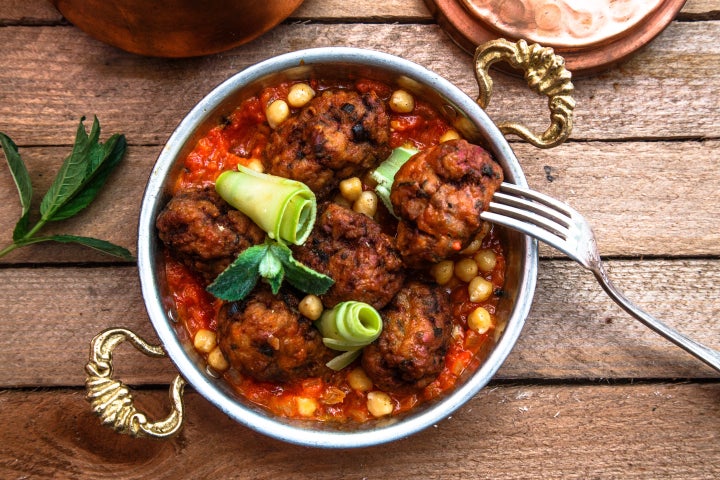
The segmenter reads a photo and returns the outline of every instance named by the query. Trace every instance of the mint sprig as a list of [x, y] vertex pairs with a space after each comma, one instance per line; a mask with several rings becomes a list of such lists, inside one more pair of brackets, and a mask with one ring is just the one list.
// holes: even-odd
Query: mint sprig
[[325, 293], [335, 282], [331, 278], [304, 265], [293, 258], [291, 250], [284, 244], [267, 238], [263, 244], [250, 247], [242, 252], [233, 263], [229, 266], [207, 287], [207, 291], [219, 299], [227, 301], [236, 301], [244, 299], [252, 290], [260, 278], [264, 278], [270, 286], [273, 294], [277, 294], [284, 280], [305, 293], [320, 295]]
[[99, 143], [100, 125], [95, 116], [89, 136], [83, 124], [84, 116], [80, 120], [72, 153], [65, 159], [53, 182], [40, 203], [39, 218], [31, 228], [31, 204], [33, 189], [29, 173], [19, 153], [17, 146], [10, 137], [0, 131], [0, 145], [4, 153], [12, 176], [17, 188], [22, 209], [21, 216], [14, 228], [11, 244], [0, 250], [1, 257], [20, 247], [47, 241], [53, 241], [63, 243], [77, 243], [126, 260], [133, 260], [131, 253], [126, 249], [106, 241], [93, 238], [66, 234], [43, 236], [35, 236], [48, 222], [64, 220], [75, 216], [94, 200], [110, 174], [123, 158], [127, 145], [124, 135], [114, 134], [104, 143]]

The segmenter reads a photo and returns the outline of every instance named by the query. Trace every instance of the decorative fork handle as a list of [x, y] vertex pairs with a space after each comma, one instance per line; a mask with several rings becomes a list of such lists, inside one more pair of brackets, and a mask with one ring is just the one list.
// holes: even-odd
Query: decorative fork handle
[[628, 300], [623, 294], [612, 282], [609, 278], [601, 262], [598, 262], [589, 268], [593, 273], [598, 281], [609, 296], [628, 313], [648, 327], [683, 349], [716, 370], [720, 372], [720, 352], [716, 351], [689, 338], [658, 320]]

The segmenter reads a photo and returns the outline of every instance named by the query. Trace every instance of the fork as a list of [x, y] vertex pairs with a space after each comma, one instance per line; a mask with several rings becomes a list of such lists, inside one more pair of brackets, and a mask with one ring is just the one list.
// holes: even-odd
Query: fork
[[546, 243], [567, 255], [588, 270], [592, 272], [607, 294], [628, 313], [648, 327], [685, 350], [716, 370], [720, 372], [720, 353], [691, 339], [655, 318], [628, 300], [618, 288], [614, 286], [607, 274], [598, 251], [595, 237], [587, 220], [575, 210], [566, 204], [547, 195], [511, 184], [503, 182], [493, 196], [488, 209], [480, 215], [483, 220], [502, 225], [522, 232]]

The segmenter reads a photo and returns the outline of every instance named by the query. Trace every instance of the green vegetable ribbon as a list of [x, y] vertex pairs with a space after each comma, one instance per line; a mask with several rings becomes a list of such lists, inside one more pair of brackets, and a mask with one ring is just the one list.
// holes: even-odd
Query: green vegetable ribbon
[[390, 195], [395, 176], [399, 169], [414, 155], [419, 152], [418, 150], [404, 147], [397, 147], [392, 151], [390, 156], [377, 167], [370, 175], [377, 183], [375, 190], [378, 196], [382, 201], [390, 213], [396, 216], [393, 210], [392, 204], [390, 200]]
[[323, 336], [323, 342], [328, 348], [346, 352], [328, 362], [327, 366], [332, 369], [339, 370], [350, 364], [356, 358], [360, 355], [361, 349], [376, 340], [381, 333], [383, 325], [381, 316], [373, 307], [363, 302], [351, 301], [338, 303], [333, 309], [326, 310], [314, 324]]
[[312, 230], [315, 220], [317, 208], [315, 195], [306, 185], [300, 182], [282, 177], [257, 172], [243, 166], [238, 166], [238, 171], [225, 171], [217, 178], [215, 187], [220, 196], [231, 205], [248, 216], [274, 240], [299, 245], [303, 244]]

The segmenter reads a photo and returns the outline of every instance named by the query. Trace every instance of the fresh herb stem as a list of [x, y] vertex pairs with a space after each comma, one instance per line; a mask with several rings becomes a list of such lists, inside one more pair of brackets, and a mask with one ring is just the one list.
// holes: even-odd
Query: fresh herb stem
[[19, 247], [19, 245], [15, 243], [11, 243], [0, 251], [0, 258], [1, 258], [14, 250]]
[[106, 241], [87, 237], [63, 234], [39, 237], [35, 236], [48, 222], [64, 220], [75, 216], [94, 200], [111, 172], [119, 163], [124, 156], [127, 144], [123, 135], [114, 134], [104, 143], [99, 142], [100, 126], [96, 117], [88, 135], [83, 124], [84, 117], [80, 119], [72, 152], [62, 164], [52, 184], [41, 201], [38, 222], [30, 228], [30, 210], [33, 190], [28, 170], [19, 154], [18, 148], [8, 136], [0, 132], [0, 143], [18, 191], [22, 212], [13, 232], [13, 242], [0, 250], [0, 258], [18, 248], [36, 243], [51, 241], [80, 244], [126, 260], [133, 260], [131, 253], [126, 249]]

